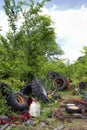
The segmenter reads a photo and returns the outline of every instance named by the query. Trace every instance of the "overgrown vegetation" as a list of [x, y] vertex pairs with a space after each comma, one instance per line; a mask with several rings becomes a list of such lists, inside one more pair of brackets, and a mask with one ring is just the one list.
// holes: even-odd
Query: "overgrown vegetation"
[[[15, 2], [15, 0], [4, 0], [4, 8], [5, 12], [8, 17], [8, 19], [10, 30], [11, 31], [7, 32], [6, 36], [4, 36], [0, 34], [0, 82], [4, 82], [8, 84], [14, 91], [19, 90], [21, 86], [27, 82], [31, 82], [33, 78], [37, 77], [40, 79], [44, 80], [44, 82], [45, 88], [49, 89], [51, 88], [49, 83], [47, 83], [46, 79], [46, 75], [48, 71], [55, 71], [60, 73], [60, 74], [65, 76], [65, 77], [73, 80], [73, 86], [77, 85], [78, 82], [83, 80], [87, 82], [87, 46], [83, 47], [82, 52], [84, 56], [78, 58], [78, 59], [75, 63], [71, 64], [68, 63], [68, 60], [66, 65], [65, 60], [63, 60], [59, 59], [59, 56], [63, 54], [63, 50], [60, 48], [59, 43], [56, 42], [56, 36], [54, 28], [51, 26], [54, 24], [50, 17], [46, 15], [41, 15], [41, 10], [44, 6], [44, 4], [49, 0], [43, 0], [40, 2], [35, 3], [34, 0], [30, 0], [29, 2], [21, 1]], [[0, 104], [3, 104], [3, 108], [0, 107], [1, 113], [3, 113], [6, 108], [4, 104], [6, 104], [6, 103], [2, 97], [2, 100], [0, 100]], [[21, 18], [21, 22], [19, 21]]]

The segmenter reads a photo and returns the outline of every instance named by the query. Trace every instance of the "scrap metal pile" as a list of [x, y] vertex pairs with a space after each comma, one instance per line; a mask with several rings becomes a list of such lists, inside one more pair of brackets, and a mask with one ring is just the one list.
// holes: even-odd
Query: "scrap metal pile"
[[[53, 87], [56, 90], [51, 93], [47, 93], [44, 87], [38, 79], [35, 79], [30, 82], [32, 83], [28, 83], [23, 86], [22, 86], [20, 90], [16, 92], [13, 92], [13, 91], [7, 84], [3, 83], [0, 84], [0, 91], [5, 98], [8, 105], [9, 106], [15, 111], [17, 112], [18, 116], [6, 116], [0, 115], [0, 125], [2, 125], [2, 126], [7, 124], [11, 126], [11, 128], [14, 127], [14, 124], [18, 125], [24, 123], [22, 122], [27, 121], [32, 117], [41, 115], [40, 114], [40, 107], [39, 100], [42, 100], [43, 103], [47, 103], [52, 100], [50, 100], [50, 95], [52, 99], [62, 103], [64, 102], [64, 106], [63, 106], [66, 113], [71, 114], [78, 113], [83, 115], [80, 115], [80, 117], [86, 116], [83, 118], [87, 118], [87, 93], [86, 95], [83, 91], [86, 87], [86, 82], [83, 82], [83, 81], [78, 84], [79, 92], [79, 94], [82, 94], [82, 98], [78, 99], [68, 99], [65, 103], [64, 99], [62, 100], [61, 96], [57, 94], [55, 94], [55, 91], [61, 91], [66, 90], [70, 88], [70, 83], [73, 82], [69, 79], [67, 80], [64, 76], [59, 74], [60, 73], [54, 72], [48, 72], [47, 75], [47, 79], [52, 83]], [[61, 119], [68, 117], [67, 118], [70, 116], [64, 116], [63, 113], [60, 112], [60, 110], [55, 110], [54, 112], [53, 110], [53, 115], [58, 118]], [[2, 129], [4, 130], [4, 128]]]
[[[2, 114], [0, 117], [0, 124], [2, 125], [9, 124], [7, 125], [16, 124], [20, 124], [24, 121], [26, 121], [32, 116], [37, 116], [40, 112], [40, 108], [39, 104], [37, 100], [38, 99], [40, 99], [45, 103], [49, 101], [46, 91], [43, 86], [38, 80], [39, 79], [34, 79], [32, 82], [23, 86], [22, 86], [20, 90], [16, 92], [13, 92], [13, 91], [7, 84], [3, 83], [0, 84], [0, 89], [3, 97], [4, 96], [6, 99], [7, 103], [14, 111], [18, 112], [18, 116], [17, 117], [13, 116], [4, 116], [4, 118]], [[27, 99], [25, 95], [29, 96], [28, 97]], [[34, 106], [34, 110], [32, 112], [32, 110]], [[37, 98], [36, 100], [35, 97]], [[18, 121], [20, 122], [17, 122]]]

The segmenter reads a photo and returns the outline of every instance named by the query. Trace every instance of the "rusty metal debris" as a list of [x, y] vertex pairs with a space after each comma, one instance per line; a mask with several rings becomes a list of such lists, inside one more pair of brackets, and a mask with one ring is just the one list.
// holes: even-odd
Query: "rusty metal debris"
[[[77, 106], [79, 109], [79, 113], [80, 113], [84, 116], [87, 116], [87, 101], [86, 103], [84, 99], [70, 99], [66, 102], [70, 103], [74, 103], [76, 107]], [[76, 112], [78, 112], [74, 110], [74, 114]], [[87, 117], [85, 117], [85, 118], [86, 118]]]
[[82, 98], [78, 99], [70, 98], [72, 99], [69, 99], [66, 101], [78, 104], [80, 103], [84, 105], [87, 105], [87, 101], [86, 103]]

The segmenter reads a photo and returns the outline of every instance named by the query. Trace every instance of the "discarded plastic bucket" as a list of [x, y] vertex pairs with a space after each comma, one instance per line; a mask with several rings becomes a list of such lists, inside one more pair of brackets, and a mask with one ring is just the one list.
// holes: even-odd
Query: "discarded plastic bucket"
[[39, 102], [35, 101], [31, 101], [33, 102], [30, 104], [29, 112], [32, 117], [40, 116], [40, 106]]

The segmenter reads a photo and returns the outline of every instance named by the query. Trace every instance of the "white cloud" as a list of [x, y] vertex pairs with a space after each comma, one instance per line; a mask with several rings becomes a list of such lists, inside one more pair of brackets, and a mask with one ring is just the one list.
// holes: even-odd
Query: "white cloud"
[[[8, 19], [4, 11], [0, 10], [0, 30], [1, 28], [0, 34], [4, 35], [5, 37], [6, 33], [7, 32], [8, 32], [10, 28], [9, 28], [8, 24], [9, 26], [8, 21]], [[16, 24], [17, 26], [18, 24], [18, 30], [20, 26], [21, 26], [23, 22], [24, 21], [22, 16], [20, 12], [19, 17], [19, 19]]]
[[[82, 5], [82, 7], [80, 9], [76, 10], [72, 9], [60, 11], [54, 6], [56, 8], [53, 8], [49, 10], [47, 8], [47, 11], [45, 8], [44, 12], [44, 14], [45, 12], [46, 14], [48, 10], [48, 15], [49, 14], [55, 23], [55, 30], [57, 37], [57, 41], [59, 45], [60, 43], [61, 48], [64, 50], [65, 54], [63, 57], [66, 58], [70, 59], [70, 61], [74, 61], [75, 60], [80, 56], [82, 55], [80, 51], [81, 49], [82, 51], [82, 47], [86, 45], [87, 47], [87, 8], [84, 8], [86, 7]], [[46, 12], [45, 11], [46, 10]]]
[[7, 18], [4, 12], [5, 11], [0, 10], [0, 27], [2, 30], [0, 33], [3, 35], [5, 35], [8, 30], [9, 30]]
[[[50, 15], [53, 21], [54, 21], [54, 25], [57, 38], [58, 45], [59, 43], [61, 47], [64, 51], [65, 53], [66, 54], [62, 57], [70, 59], [70, 61], [74, 61], [75, 60], [80, 56], [82, 55], [80, 51], [80, 49], [81, 51], [83, 46], [87, 46], [87, 9], [83, 4], [81, 8], [76, 10], [72, 9], [60, 11], [59, 9], [58, 11], [58, 6], [54, 5], [53, 6], [51, 9], [44, 8], [42, 13]], [[4, 35], [7, 30], [8, 32], [8, 24], [7, 19], [3, 11], [0, 11], [0, 27], [1, 25], [3, 30], [2, 32]]]

